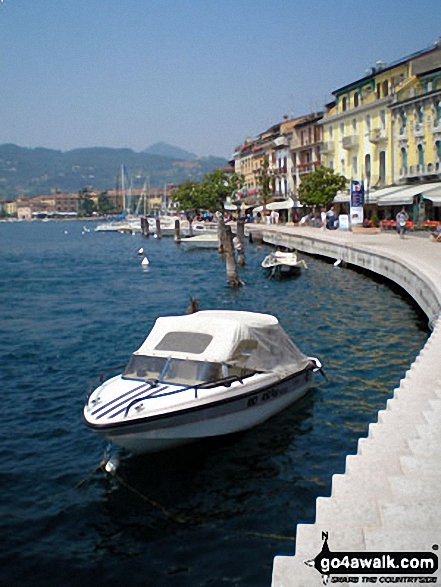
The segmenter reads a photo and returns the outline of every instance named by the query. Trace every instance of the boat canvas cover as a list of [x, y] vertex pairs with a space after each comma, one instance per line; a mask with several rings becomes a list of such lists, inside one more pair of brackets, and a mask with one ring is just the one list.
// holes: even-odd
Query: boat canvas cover
[[275, 317], [270, 315], [248, 312], [220, 310], [207, 310], [188, 315], [158, 318], [149, 335], [135, 354], [162, 357], [169, 357], [227, 364], [263, 372], [274, 372], [284, 377], [307, 368], [312, 362], [297, 348], [284, 331]]

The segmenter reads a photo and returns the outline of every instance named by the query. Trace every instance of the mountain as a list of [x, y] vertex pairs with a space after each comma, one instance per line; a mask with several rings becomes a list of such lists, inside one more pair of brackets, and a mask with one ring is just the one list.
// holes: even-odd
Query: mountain
[[[98, 191], [103, 191], [115, 188], [120, 174], [121, 165], [125, 165], [128, 174], [132, 180], [134, 188], [140, 188], [147, 178], [151, 187], [161, 187], [170, 183], [179, 184], [187, 180], [200, 181], [205, 174], [217, 168], [227, 165], [226, 159], [218, 157], [202, 157], [188, 158], [191, 154], [176, 147], [169, 148], [185, 154], [187, 158], [166, 156], [149, 152], [138, 152], [125, 148], [107, 148], [101, 147], [76, 149], [64, 152], [45, 148], [26, 148], [11, 144], [2, 144], [0, 148], [0, 199], [4, 200], [60, 192], [76, 192], [85, 187]], [[168, 146], [163, 142], [164, 148]]]
[[175, 146], [173, 146], [164, 142], [157, 142], [152, 145], [143, 151], [146, 153], [163, 156], [175, 159], [190, 160], [197, 159], [197, 155]]

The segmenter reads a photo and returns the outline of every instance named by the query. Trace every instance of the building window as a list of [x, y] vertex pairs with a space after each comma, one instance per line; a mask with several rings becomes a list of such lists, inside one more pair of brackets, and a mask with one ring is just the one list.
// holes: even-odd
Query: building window
[[341, 123], [340, 126], [340, 132], [342, 137], [346, 136], [345, 135], [345, 127], [344, 123]]
[[366, 124], [369, 132], [371, 129], [371, 116], [368, 114], [366, 117]]
[[354, 97], [354, 107], [358, 107], [359, 105], [359, 92], [355, 92]]
[[406, 112], [404, 110], [400, 115], [401, 119], [400, 134], [402, 134], [404, 133], [406, 128], [407, 122]]
[[407, 169], [408, 164], [407, 153], [406, 149], [403, 147], [401, 150], [401, 166], [404, 170]]
[[370, 154], [367, 154], [365, 157], [365, 175], [368, 182], [369, 183], [370, 183], [371, 171], [371, 158]]
[[441, 161], [441, 142], [439, 139], [435, 144], [436, 149], [436, 153], [439, 161]]
[[358, 160], [357, 156], [354, 156], [352, 159], [352, 175], [355, 177], [357, 177], [358, 171]]
[[333, 137], [333, 128], [331, 125], [329, 128], [329, 138], [332, 139]]
[[417, 120], [416, 129], [419, 130], [421, 129], [423, 123], [424, 115], [423, 109], [421, 105], [420, 104], [417, 108], [416, 114], [417, 116]]
[[389, 87], [388, 82], [386, 79], [383, 83], [383, 97], [389, 96], [388, 95], [389, 91]]
[[380, 83], [377, 83], [376, 88], [376, 95], [377, 99], [380, 99], [381, 95], [381, 87]]
[[439, 100], [438, 100], [435, 105], [435, 116], [434, 125], [437, 127], [441, 119], [441, 101]]
[[386, 111], [384, 110], [383, 109], [380, 113], [380, 117], [383, 130], [384, 129], [386, 128]]
[[355, 133], [357, 129], [357, 120], [355, 117], [352, 121], [352, 126]]
[[346, 111], [347, 107], [347, 98], [345, 97], [343, 97], [342, 102], [342, 111]]
[[379, 177], [380, 183], [384, 183], [386, 178], [386, 155], [385, 151], [381, 151], [379, 155]]
[[424, 165], [424, 148], [422, 144], [419, 144], [418, 147], [418, 165]]

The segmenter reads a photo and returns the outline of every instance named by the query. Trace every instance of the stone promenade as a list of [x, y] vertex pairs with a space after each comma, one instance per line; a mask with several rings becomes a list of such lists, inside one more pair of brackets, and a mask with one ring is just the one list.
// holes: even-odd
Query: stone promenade
[[[432, 332], [426, 344], [387, 403], [387, 408], [378, 412], [378, 421], [370, 424], [367, 438], [359, 438], [357, 454], [347, 456], [345, 473], [333, 475], [331, 497], [317, 499], [315, 524], [298, 524], [296, 531], [296, 556], [276, 556], [274, 561], [272, 587], [310, 587], [322, 584], [322, 579], [317, 570], [304, 563], [319, 554], [323, 546], [323, 533], [328, 533], [328, 546], [332, 552], [364, 552], [389, 553], [400, 551], [440, 554], [441, 540], [441, 243], [432, 242], [427, 234], [410, 234], [401, 240], [395, 232], [376, 233], [332, 231], [283, 225], [270, 226], [248, 225], [245, 232], [261, 232], [265, 242], [291, 247], [304, 252], [325, 256], [363, 267], [395, 281], [411, 295], [427, 315]], [[416, 577], [430, 577], [441, 583], [441, 569], [432, 574], [396, 572], [394, 576], [383, 573], [371, 575], [372, 582], [395, 583], [412, 581]], [[369, 575], [360, 572], [359, 583], [366, 582]], [[345, 581], [344, 576], [331, 575], [330, 582], [335, 582], [338, 576]]]

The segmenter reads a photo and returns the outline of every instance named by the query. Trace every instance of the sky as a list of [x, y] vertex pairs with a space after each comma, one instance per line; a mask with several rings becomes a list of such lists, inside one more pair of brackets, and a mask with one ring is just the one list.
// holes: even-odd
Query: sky
[[127, 147], [139, 152], [156, 142], [166, 142], [203, 156], [214, 155], [229, 158], [240, 144], [282, 120], [283, 116], [294, 117], [321, 110], [332, 98], [333, 91], [364, 76], [366, 70], [380, 60], [387, 63], [433, 45], [441, 35], [441, 0], [0, 0], [0, 144], [12, 143], [25, 147], [43, 147], [65, 151], [83, 147]]

